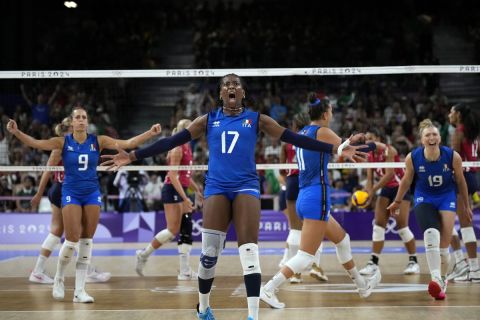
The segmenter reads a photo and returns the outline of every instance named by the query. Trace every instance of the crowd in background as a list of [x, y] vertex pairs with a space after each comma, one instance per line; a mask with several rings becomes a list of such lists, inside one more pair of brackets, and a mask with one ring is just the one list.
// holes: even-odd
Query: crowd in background
[[[205, 2], [182, 1], [170, 3], [143, 0], [145, 5], [132, 7], [128, 4], [105, 6], [56, 19], [40, 19], [35, 27], [42, 36], [35, 39], [34, 69], [58, 69], [133, 68], [169, 68], [162, 60], [160, 43], [174, 29], [193, 29], [193, 49], [197, 68], [262, 67], [353, 66], [436, 64], [432, 48], [434, 22], [442, 19], [463, 29], [476, 46], [476, 56], [480, 60], [480, 26], [475, 11], [457, 4], [448, 4], [456, 10], [437, 8], [427, 14], [419, 3], [412, 1], [373, 7], [366, 11], [363, 3], [335, 3], [321, 2], [292, 6], [283, 1]], [[398, 76], [364, 76], [247, 78], [247, 104], [250, 108], [269, 115], [287, 128], [294, 114], [307, 111], [306, 97], [309, 91], [316, 91], [319, 97], [329, 97], [334, 107], [333, 130], [344, 138], [355, 132], [364, 132], [371, 126], [376, 127], [403, 157], [418, 144], [416, 134], [418, 122], [429, 117], [439, 127], [443, 142], [448, 145], [453, 129], [448, 123], [447, 114], [453, 102], [443, 95], [438, 76], [425, 74]], [[88, 110], [91, 133], [128, 138], [128, 120], [135, 116], [135, 101], [131, 101], [138, 87], [130, 87], [130, 81], [124, 78], [98, 81], [94, 80], [30, 80], [5, 86], [5, 82], [0, 82], [0, 165], [44, 165], [49, 157], [47, 153], [25, 147], [6, 133], [5, 124], [9, 117], [15, 119], [21, 130], [37, 138], [52, 138], [54, 126], [67, 116], [74, 104], [80, 103]], [[196, 117], [219, 105], [216, 83], [193, 83], [180, 93], [174, 107], [174, 114], [168, 123], [163, 123], [162, 137], [168, 136], [179, 119]], [[335, 206], [342, 208], [348, 205], [349, 193], [361, 187], [366, 174], [361, 170], [339, 170], [330, 172], [333, 193], [337, 193]], [[0, 196], [31, 196], [39, 180], [39, 172], [19, 173], [0, 173]], [[163, 172], [139, 174], [137, 186], [143, 198], [142, 209], [160, 209], [159, 191], [164, 176]], [[115, 197], [124, 197], [130, 186], [128, 175], [117, 179], [115, 175], [100, 173], [102, 193], [113, 196], [105, 209], [123, 211]], [[256, 151], [256, 163], [275, 163], [279, 161], [280, 143], [260, 135]], [[262, 194], [275, 195], [282, 190], [277, 171], [260, 171]], [[15, 211], [35, 211], [26, 200], [0, 200], [0, 212]], [[192, 142], [195, 164], [207, 164], [208, 147], [204, 138]], [[146, 164], [164, 165], [168, 162], [165, 154], [147, 160]], [[194, 177], [201, 184], [204, 172], [195, 172]], [[51, 20], [59, 25], [51, 29]]]
[[[283, 125], [289, 127], [294, 114], [308, 111], [306, 100], [308, 89], [313, 87], [320, 98], [328, 97], [334, 106], [331, 128], [346, 138], [354, 132], [366, 132], [372, 125], [385, 137], [385, 141], [395, 147], [403, 159], [418, 143], [416, 135], [418, 123], [425, 118], [431, 118], [440, 129], [443, 142], [447, 145], [454, 129], [448, 122], [447, 116], [452, 104], [433, 80], [427, 76], [410, 75], [393, 77], [372, 76], [344, 77], [329, 81], [306, 78], [272, 78], [247, 82], [247, 104], [250, 108], [269, 115]], [[81, 102], [91, 114], [89, 132], [99, 134], [107, 134], [117, 138], [115, 118], [116, 98], [111, 98], [107, 89], [96, 87], [97, 92], [85, 92], [79, 84], [48, 86], [35, 91], [22, 84], [19, 91], [23, 98], [23, 104], [19, 104], [12, 115], [2, 114], [2, 124], [0, 132], [0, 165], [45, 165], [49, 154], [22, 146], [5, 132], [5, 123], [10, 115], [15, 119], [22, 130], [38, 138], [52, 137], [52, 127], [65, 116], [75, 102]], [[105, 209], [123, 211], [116, 198], [132, 197], [144, 201], [139, 205], [144, 210], [160, 210], [159, 191], [165, 172], [148, 173], [140, 172], [132, 194], [128, 173], [124, 172], [124, 179], [120, 179], [113, 174], [100, 173], [103, 194], [112, 196]], [[199, 88], [192, 84], [176, 102], [176, 111], [170, 122], [163, 125], [162, 137], [170, 135], [170, 130], [180, 118], [193, 118], [214, 108], [218, 103], [214, 99], [216, 87], [207, 85]], [[335, 170], [330, 172], [334, 198], [334, 207], [344, 209], [349, 207], [349, 195], [364, 185], [365, 173], [361, 170]], [[39, 173], [4, 173], [0, 178], [0, 196], [32, 196], [39, 181]], [[280, 142], [260, 134], [257, 142], [256, 163], [278, 163], [280, 158]], [[279, 171], [267, 170], [259, 172], [262, 194], [276, 196], [282, 189]], [[195, 164], [206, 164], [208, 160], [208, 147], [204, 138], [191, 142]], [[27, 201], [10, 201], [2, 200], [1, 204], [3, 211], [32, 211]], [[166, 154], [148, 160], [145, 164], [167, 165]], [[192, 175], [200, 184], [203, 180], [203, 172], [199, 171]]]

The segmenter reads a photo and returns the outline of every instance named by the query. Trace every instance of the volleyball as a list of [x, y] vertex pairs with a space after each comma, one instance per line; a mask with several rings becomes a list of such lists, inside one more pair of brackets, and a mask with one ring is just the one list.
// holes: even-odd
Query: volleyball
[[354, 192], [351, 199], [353, 205], [354, 205], [360, 208], [365, 208], [366, 206], [367, 201], [368, 197], [368, 193], [364, 191], [359, 190], [359, 191]]

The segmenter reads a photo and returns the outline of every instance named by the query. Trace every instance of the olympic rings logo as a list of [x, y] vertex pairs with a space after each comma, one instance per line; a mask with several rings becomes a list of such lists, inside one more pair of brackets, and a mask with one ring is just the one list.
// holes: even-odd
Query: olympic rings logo
[[201, 235], [201, 234], [203, 227], [203, 219], [201, 218], [197, 220], [192, 219], [192, 236], [197, 236]]

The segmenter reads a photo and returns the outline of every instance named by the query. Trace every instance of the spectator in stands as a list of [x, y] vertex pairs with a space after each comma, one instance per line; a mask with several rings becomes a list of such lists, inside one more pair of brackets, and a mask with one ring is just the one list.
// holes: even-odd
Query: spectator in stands
[[151, 172], [149, 176], [149, 181], [145, 187], [144, 192], [144, 198], [146, 202], [147, 207], [149, 211], [156, 211], [160, 210], [162, 206], [161, 197], [161, 190], [163, 185], [161, 177], [155, 172]]
[[50, 125], [50, 108], [60, 89], [59, 85], [56, 86], [55, 90], [51, 96], [47, 99], [44, 93], [39, 93], [37, 96], [37, 100], [34, 104], [27, 94], [25, 88], [22, 83], [20, 87], [21, 89], [22, 95], [24, 99], [31, 108], [32, 116], [32, 120], [42, 124]]
[[[23, 197], [32, 197], [35, 195], [36, 191], [34, 187], [35, 181], [33, 177], [27, 175], [23, 177], [21, 186], [17, 189], [16, 196]], [[32, 207], [29, 199], [16, 199], [16, 208], [17, 212], [36, 212], [37, 207]]]

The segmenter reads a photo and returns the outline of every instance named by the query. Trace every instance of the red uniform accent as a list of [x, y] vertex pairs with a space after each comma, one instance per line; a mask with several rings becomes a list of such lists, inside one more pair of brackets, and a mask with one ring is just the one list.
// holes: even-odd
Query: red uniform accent
[[[61, 183], [63, 183], [64, 179], [64, 171], [54, 171], [54, 175], [53, 178], [54, 182]], [[63, 166], [63, 162], [61, 161], [57, 164], [59, 166]]]
[[[290, 163], [289, 164], [293, 163], [297, 163], [295, 147], [291, 144], [287, 144], [286, 147], [286, 163]], [[297, 175], [299, 174], [299, 170], [297, 169], [288, 169], [287, 174], [287, 176]]]
[[[181, 157], [180, 165], [192, 165], [193, 161], [193, 156], [191, 148], [189, 143], [187, 143], [181, 146], [182, 152], [182, 159]], [[187, 188], [190, 184], [191, 172], [190, 170], [180, 170], [182, 171], [178, 171], [179, 180], [182, 186], [183, 187]], [[166, 185], [167, 184], [171, 184], [171, 179], [167, 176], [165, 180]], [[170, 165], [170, 161], [169, 159], [169, 163]]]
[[[387, 155], [384, 149], [378, 148], [374, 151], [368, 153], [368, 162], [386, 162]], [[391, 188], [398, 187], [402, 177], [403, 177], [405, 172], [403, 168], [394, 168], [394, 175], [392, 178], [385, 186]], [[386, 168], [375, 168], [374, 171], [376, 175], [380, 178], [384, 176], [386, 172]], [[394, 162], [401, 162], [398, 153], [394, 158]]]
[[[480, 142], [476, 138], [473, 142], [465, 137], [464, 138], [461, 143], [461, 149], [459, 153], [462, 159], [462, 161], [478, 161], [479, 159], [479, 154], [478, 156]], [[466, 167], [463, 169], [467, 172], [475, 172], [479, 169], [476, 167]], [[463, 124], [459, 124], [456, 129], [457, 133], [458, 132], [464, 133], [464, 126]]]

